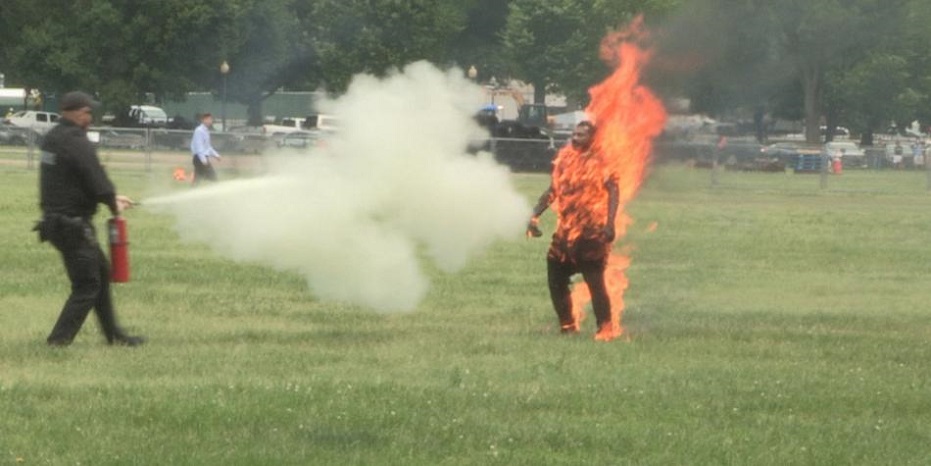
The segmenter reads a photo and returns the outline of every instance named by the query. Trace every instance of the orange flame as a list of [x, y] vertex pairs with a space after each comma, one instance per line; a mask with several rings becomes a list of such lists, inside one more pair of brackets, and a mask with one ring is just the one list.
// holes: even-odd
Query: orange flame
[[189, 179], [184, 169], [180, 167], [176, 167], [173, 172], [173, 179], [177, 181], [182, 182], [188, 181], [193, 178], [193, 174]]
[[[640, 83], [641, 73], [653, 54], [645, 44], [649, 37], [641, 17], [637, 17], [626, 29], [609, 34], [603, 39], [600, 50], [602, 59], [615, 67], [614, 72], [603, 82], [589, 89], [591, 101], [585, 111], [597, 128], [593, 145], [600, 167], [594, 168], [586, 167], [589, 176], [618, 180], [619, 204], [615, 224], [615, 241], [626, 236], [627, 228], [633, 221], [626, 211], [626, 206], [636, 195], [645, 177], [652, 152], [654, 138], [660, 134], [666, 121], [666, 112], [664, 106], [651, 90]], [[613, 252], [613, 244], [605, 272], [605, 281], [610, 296], [611, 320], [596, 332], [595, 340], [608, 341], [623, 335], [621, 318], [624, 308], [623, 296], [628, 284], [626, 271], [630, 263], [629, 252]], [[570, 200], [584, 204], [593, 212], [607, 212], [607, 197], [602, 188], [583, 192], [587, 199]], [[590, 293], [585, 283], [578, 283], [572, 290], [573, 312], [580, 318], [580, 310], [591, 301]], [[568, 231], [568, 240], [572, 241], [582, 233], [584, 225], [562, 224]], [[572, 170], [561, 173], [553, 172], [554, 181]], [[571, 222], [573, 218], [560, 218], [559, 222]], [[573, 150], [568, 145], [563, 151]], [[566, 199], [556, 200], [563, 204]]]

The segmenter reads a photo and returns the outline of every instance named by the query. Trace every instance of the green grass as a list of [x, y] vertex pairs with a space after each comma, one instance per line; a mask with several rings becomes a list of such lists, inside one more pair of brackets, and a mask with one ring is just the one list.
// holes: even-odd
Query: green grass
[[[176, 237], [171, 218], [140, 209], [129, 213], [133, 282], [115, 286], [117, 309], [125, 325], [150, 337], [150, 344], [137, 350], [104, 346], [92, 316], [72, 347], [52, 350], [43, 344], [69, 286], [53, 248], [37, 243], [29, 228], [37, 216], [36, 173], [19, 167], [0, 168], [0, 291], [0, 464], [706, 464], [918, 465], [931, 463], [931, 320], [927, 309], [931, 298], [931, 201], [922, 172], [847, 172], [821, 191], [816, 176], [725, 173], [714, 190], [707, 171], [657, 167], [630, 209], [636, 220], [625, 242], [634, 249], [624, 322], [630, 342], [594, 343], [591, 317], [578, 337], [560, 337], [545, 287], [545, 240], [500, 243], [456, 276], [432, 271], [433, 289], [415, 313], [386, 315], [313, 298], [300, 276], [228, 261]], [[139, 197], [167, 183], [168, 172], [111, 171], [122, 192]], [[540, 175], [515, 175], [516, 185], [533, 200], [548, 182]], [[553, 214], [545, 215], [544, 230], [552, 232]]]

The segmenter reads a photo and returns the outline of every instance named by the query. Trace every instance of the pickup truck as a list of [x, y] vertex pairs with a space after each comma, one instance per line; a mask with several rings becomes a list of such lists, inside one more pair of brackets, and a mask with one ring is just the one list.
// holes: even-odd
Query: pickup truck
[[5, 123], [22, 128], [30, 129], [39, 135], [43, 135], [56, 125], [60, 114], [50, 112], [27, 110], [19, 111], [4, 119]]

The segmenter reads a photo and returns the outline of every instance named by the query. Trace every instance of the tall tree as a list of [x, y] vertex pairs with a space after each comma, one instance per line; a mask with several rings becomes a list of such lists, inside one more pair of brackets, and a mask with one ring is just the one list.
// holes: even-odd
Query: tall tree
[[508, 52], [514, 75], [533, 85], [535, 103], [543, 103], [547, 92], [557, 87], [560, 75], [565, 73], [567, 69], [574, 68], [580, 60], [592, 63], [585, 58], [597, 54], [596, 45], [591, 43], [585, 31], [587, 18], [592, 8], [592, 0], [512, 0], [504, 36], [504, 42]]
[[150, 0], [128, 1], [84, 0], [66, 4], [52, 0], [35, 0], [32, 5], [43, 14], [18, 18], [22, 27], [20, 39], [8, 49], [10, 63], [25, 84], [55, 93], [80, 88], [96, 93], [110, 106], [123, 106], [137, 102], [148, 94], [159, 96], [177, 96], [196, 87], [198, 70], [206, 66], [205, 57], [216, 56], [202, 34], [214, 34], [218, 19], [213, 8], [206, 8], [181, 0]]
[[832, 70], [847, 70], [866, 57], [868, 52], [878, 43], [898, 34], [906, 0], [786, 0], [778, 3], [766, 3], [770, 15], [778, 27], [780, 49], [792, 64], [802, 84], [804, 103], [806, 141], [813, 143], [819, 142], [821, 137], [820, 128], [826, 74]]
[[379, 75], [417, 60], [426, 60], [439, 64], [449, 64], [451, 43], [465, 27], [469, 2], [450, 0], [318, 0], [314, 2], [305, 1], [308, 8], [302, 28], [313, 45], [321, 63], [322, 79], [330, 92], [338, 92], [345, 89], [352, 75], [363, 72]]
[[534, 102], [542, 103], [548, 91], [563, 92], [571, 101], [582, 102], [587, 98], [587, 89], [605, 77], [608, 71], [598, 58], [599, 45], [602, 38], [609, 31], [622, 26], [636, 14], [660, 15], [670, 10], [679, 3], [675, 0], [634, 0], [618, 1], [596, 0], [512, 0], [504, 34], [504, 42], [514, 76], [532, 84], [534, 88]]
[[452, 40], [450, 53], [452, 61], [467, 71], [471, 66], [476, 66], [477, 80], [485, 81], [494, 76], [502, 77], [507, 75], [509, 67], [503, 41], [503, 32], [507, 22], [510, 0], [471, 0], [466, 7], [467, 14], [465, 24], [461, 32]]

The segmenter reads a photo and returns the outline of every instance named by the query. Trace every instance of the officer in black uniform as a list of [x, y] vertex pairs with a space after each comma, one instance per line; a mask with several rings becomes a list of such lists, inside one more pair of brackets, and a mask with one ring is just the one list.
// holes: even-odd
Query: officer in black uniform
[[109, 262], [98, 242], [92, 220], [99, 203], [105, 204], [116, 217], [124, 209], [132, 207], [133, 201], [125, 196], [117, 195], [114, 187], [100, 163], [94, 146], [88, 138], [86, 131], [93, 119], [92, 110], [100, 104], [84, 92], [71, 92], [64, 95], [60, 102], [61, 117], [58, 124], [47, 133], [41, 146], [40, 201], [43, 216], [37, 227], [41, 241], [49, 241], [61, 254], [71, 285], [71, 293], [47, 341], [50, 346], [66, 346], [72, 342], [93, 307], [107, 342], [112, 345], [138, 346], [144, 343], [144, 337], [127, 335], [118, 324], [114, 312], [109, 285], [110, 275]]

